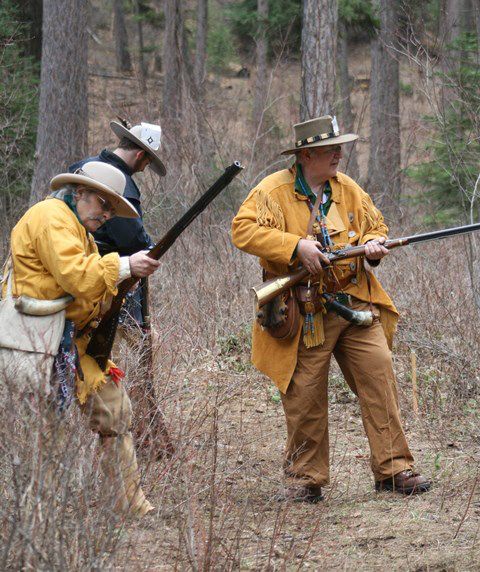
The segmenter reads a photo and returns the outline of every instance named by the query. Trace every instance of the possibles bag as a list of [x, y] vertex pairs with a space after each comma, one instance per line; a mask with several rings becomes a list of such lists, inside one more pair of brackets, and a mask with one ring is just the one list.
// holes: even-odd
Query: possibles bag
[[57, 355], [65, 324], [65, 313], [64, 309], [53, 314], [40, 316], [21, 313], [15, 308], [15, 300], [12, 295], [11, 287], [12, 271], [7, 274], [7, 288], [6, 297], [0, 301], [0, 348], [4, 348], [28, 352], [40, 353], [52, 356]]
[[295, 337], [300, 326], [300, 313], [298, 303], [293, 291], [290, 289], [275, 298], [257, 311], [257, 319], [260, 325], [273, 337], [277, 339], [290, 339]]

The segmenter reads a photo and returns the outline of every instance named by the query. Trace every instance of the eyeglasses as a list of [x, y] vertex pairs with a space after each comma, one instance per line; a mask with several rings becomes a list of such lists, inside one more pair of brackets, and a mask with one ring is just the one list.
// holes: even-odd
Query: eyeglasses
[[335, 145], [325, 149], [318, 153], [321, 155], [328, 155], [339, 154], [343, 151], [341, 145]]
[[96, 192], [95, 191], [95, 195], [101, 206], [103, 212], [112, 214], [112, 216], [115, 215], [115, 208], [111, 203], [110, 201], [101, 196]]
[[[113, 217], [115, 214], [115, 208], [110, 201], [104, 198], [98, 194], [98, 189], [91, 188], [86, 186], [83, 186], [84, 189], [93, 194], [94, 194], [101, 206], [103, 212], [110, 213]], [[79, 168], [74, 171], [74, 174], [79, 174], [88, 177], [90, 176], [80, 168]]]

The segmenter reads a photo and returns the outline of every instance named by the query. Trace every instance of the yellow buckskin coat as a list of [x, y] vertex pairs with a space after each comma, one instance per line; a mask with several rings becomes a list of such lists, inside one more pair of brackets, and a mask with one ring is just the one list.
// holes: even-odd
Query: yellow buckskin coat
[[[12, 291], [14, 296], [26, 295], [37, 299], [52, 300], [71, 294], [75, 300], [66, 308], [66, 318], [74, 322], [78, 331], [100, 314], [101, 304], [117, 293], [116, 283], [119, 275], [119, 255], [113, 252], [101, 258], [93, 238], [81, 224], [75, 215], [65, 203], [59, 199], [49, 198], [31, 207], [13, 228], [11, 239], [11, 248], [13, 264], [13, 280]], [[105, 375], [114, 364], [110, 361], [103, 373], [95, 361], [96, 360], [85, 354], [90, 336], [83, 336], [75, 340], [78, 349], [84, 381], [77, 379], [77, 393], [80, 403], [84, 403], [89, 393], [97, 389], [100, 383], [105, 383]]]
[[[261, 266], [267, 271], [276, 275], [284, 275], [295, 270], [296, 265], [289, 265], [300, 238], [305, 238], [310, 214], [306, 196], [295, 192], [295, 167], [276, 172], [262, 180], [249, 194], [232, 223], [232, 235], [235, 246], [248, 253], [259, 257]], [[369, 196], [350, 177], [338, 172], [330, 181], [332, 192], [332, 202], [327, 219], [327, 228], [336, 247], [363, 244], [372, 239], [387, 236], [388, 230], [379, 211], [373, 204]], [[273, 380], [279, 389], [285, 394], [296, 366], [298, 345], [302, 329], [300, 328], [295, 338], [288, 340], [279, 340], [272, 337], [255, 322], [253, 327], [252, 348], [252, 361], [256, 368]], [[336, 276], [345, 280], [351, 276], [351, 281], [344, 291], [361, 300], [378, 305], [380, 309], [380, 317], [390, 348], [396, 328], [398, 313], [393, 303], [374, 274], [370, 273], [370, 292], [362, 258], [345, 260], [336, 264]]]

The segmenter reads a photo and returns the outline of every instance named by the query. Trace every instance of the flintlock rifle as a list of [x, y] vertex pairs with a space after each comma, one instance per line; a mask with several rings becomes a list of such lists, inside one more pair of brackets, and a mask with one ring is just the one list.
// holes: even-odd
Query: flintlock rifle
[[[141, 279], [137, 277], [132, 277], [123, 281], [119, 285], [117, 294], [113, 299], [110, 309], [104, 315], [98, 325], [93, 331], [90, 341], [87, 347], [87, 354], [94, 358], [103, 372], [105, 368], [112, 349], [118, 324], [119, 316], [123, 301], [130, 289]], [[234, 178], [243, 168], [240, 162], [236, 161], [227, 167], [222, 175], [168, 231], [158, 243], [146, 254], [153, 259], [160, 259], [169, 249], [180, 235], [195, 219], [216, 197], [219, 193], [227, 187]]]
[[[257, 304], [259, 308], [271, 301], [280, 294], [294, 286], [309, 276], [310, 272], [303, 267], [297, 271], [284, 276], [279, 276], [269, 280], [251, 289], [255, 295]], [[441, 230], [400, 238], [386, 240], [383, 246], [389, 250], [398, 247], [434, 240], [438, 240], [452, 236], [459, 235], [472, 232], [480, 229], [480, 223], [468, 225]], [[361, 245], [330, 251], [321, 251], [327, 256], [331, 265], [340, 260], [358, 257], [365, 255], [365, 245]]]

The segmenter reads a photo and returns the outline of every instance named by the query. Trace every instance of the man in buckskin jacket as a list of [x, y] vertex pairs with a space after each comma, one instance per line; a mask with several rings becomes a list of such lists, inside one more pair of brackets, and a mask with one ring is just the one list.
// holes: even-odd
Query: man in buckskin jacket
[[[104, 371], [86, 352], [92, 329], [98, 325], [98, 317], [117, 292], [117, 284], [131, 276], [142, 277], [152, 274], [159, 267], [159, 262], [148, 257], [145, 250], [123, 257], [114, 252], [101, 257], [91, 234], [115, 215], [135, 218], [139, 214], [122, 195], [125, 187], [125, 177], [121, 171], [106, 163], [91, 161], [75, 172], [59, 174], [51, 180], [52, 194], [29, 209], [14, 227], [11, 237], [11, 254], [4, 277], [0, 307], [0, 318], [10, 302], [9, 327], [0, 319], [0, 407], [19, 412], [16, 421], [19, 431], [25, 433], [25, 438], [43, 439], [38, 452], [50, 467], [65, 445], [55, 440], [62, 425], [62, 418], [71, 401], [77, 401], [88, 420], [92, 430], [100, 435], [101, 463], [105, 474], [104, 485], [111, 488], [113, 509], [118, 512], [142, 516], [154, 509], [143, 494], [130, 428], [132, 419], [131, 405], [122, 381], [123, 373], [109, 360]], [[48, 307], [52, 303], [58, 316], [58, 301], [66, 296], [65, 318], [59, 321], [52, 317], [52, 327], [36, 337], [36, 330], [46, 317], [35, 312], [35, 306]], [[17, 311], [13, 305], [14, 301], [27, 300], [34, 311], [30, 316]], [[55, 348], [46, 339], [52, 328], [58, 328], [59, 336]], [[40, 427], [45, 419], [45, 429]]]
[[[277, 339], [255, 321], [253, 329], [252, 363], [276, 384], [280, 391], [286, 417], [288, 437], [284, 469], [287, 483], [284, 496], [293, 500], [316, 502], [322, 499], [322, 487], [329, 482], [328, 401], [327, 392], [329, 364], [333, 354], [349, 386], [359, 399], [364, 427], [370, 444], [372, 470], [377, 490], [393, 490], [405, 494], [428, 491], [430, 484], [427, 479], [413, 470], [413, 459], [401, 425], [391, 354], [391, 345], [399, 313], [371, 269], [389, 252], [383, 245], [388, 231], [382, 216], [368, 195], [350, 178], [338, 170], [343, 144], [356, 140], [358, 135], [348, 134], [341, 135], [335, 118], [324, 116], [294, 126], [295, 136], [294, 145], [283, 153], [295, 155], [296, 161], [292, 168], [279, 171], [265, 178], [250, 192], [233, 221], [232, 234], [234, 244], [243, 251], [259, 257], [261, 266], [268, 276], [284, 275], [297, 269], [300, 264], [310, 271], [309, 295], [315, 298], [315, 309], [304, 307], [303, 325], [288, 339]], [[375, 318], [370, 327], [356, 326], [321, 305], [321, 292], [328, 292], [344, 303], [349, 300], [353, 309], [363, 311], [373, 310]], [[340, 261], [329, 271], [322, 266], [329, 262], [320, 250], [364, 244], [366, 248], [366, 257]], [[307, 233], [310, 222], [313, 230]]]

